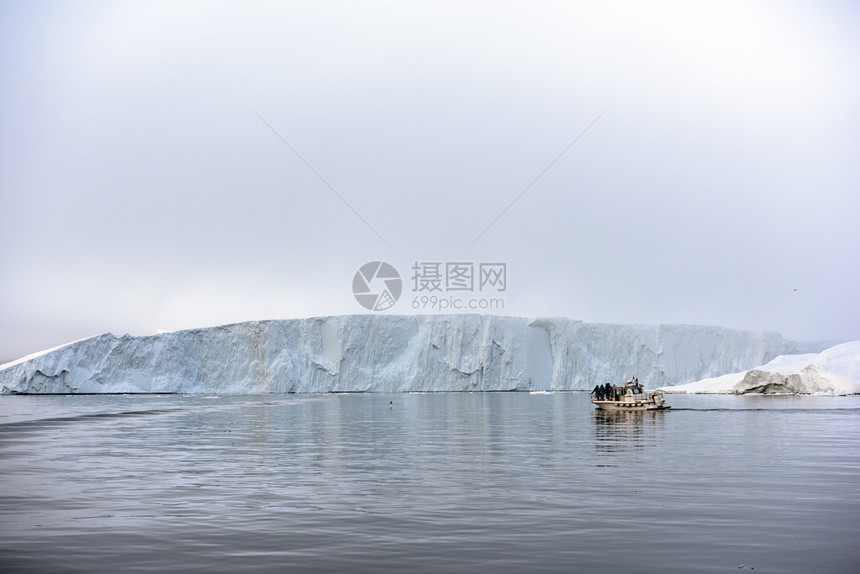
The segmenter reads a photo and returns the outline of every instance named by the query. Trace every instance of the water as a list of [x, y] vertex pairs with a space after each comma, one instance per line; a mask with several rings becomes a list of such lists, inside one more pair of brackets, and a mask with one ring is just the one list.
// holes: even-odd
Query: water
[[0, 396], [0, 569], [4, 572], [263, 572], [276, 571], [423, 572], [733, 572], [754, 569], [757, 573], [860, 572], [860, 397], [771, 397], [669, 396], [671, 412], [604, 415], [594, 411], [585, 393], [534, 395], [523, 393], [380, 394], [237, 397], [129, 396]]

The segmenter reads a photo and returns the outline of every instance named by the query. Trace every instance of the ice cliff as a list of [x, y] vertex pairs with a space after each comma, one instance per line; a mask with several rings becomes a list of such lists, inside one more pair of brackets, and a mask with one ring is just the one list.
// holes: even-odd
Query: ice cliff
[[532, 319], [486, 315], [359, 315], [253, 322], [145, 336], [101, 334], [0, 366], [0, 393], [219, 393], [252, 394], [303, 392], [499, 391], [516, 390], [582, 390], [607, 381], [622, 382], [635, 374], [647, 388], [678, 384], [752, 368], [781, 354], [820, 351], [823, 345], [791, 343], [775, 333], [739, 331], [714, 327], [669, 325], [639, 326], [585, 323], [568, 319]]
[[792, 393], [811, 394], [860, 394], [860, 340], [834, 346], [818, 354], [813, 353], [790, 355], [781, 355], [765, 364], [752, 369], [704, 379], [691, 383], [662, 389], [666, 392], [700, 394]]

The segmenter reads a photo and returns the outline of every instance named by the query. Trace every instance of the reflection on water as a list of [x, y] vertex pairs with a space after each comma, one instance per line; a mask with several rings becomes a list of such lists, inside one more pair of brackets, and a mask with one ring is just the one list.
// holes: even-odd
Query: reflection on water
[[654, 446], [657, 439], [657, 430], [663, 426], [666, 411], [608, 411], [597, 409], [592, 412], [592, 419], [595, 436], [594, 446], [597, 451], [610, 452], [619, 452], [639, 450]]

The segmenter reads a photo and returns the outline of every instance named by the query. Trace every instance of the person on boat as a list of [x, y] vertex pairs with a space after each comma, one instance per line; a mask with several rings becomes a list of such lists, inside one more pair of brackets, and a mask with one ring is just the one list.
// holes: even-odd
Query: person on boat
[[593, 389], [591, 394], [597, 399], [599, 400], [601, 395], [600, 391], [600, 387], [597, 385], [595, 385], [594, 389]]

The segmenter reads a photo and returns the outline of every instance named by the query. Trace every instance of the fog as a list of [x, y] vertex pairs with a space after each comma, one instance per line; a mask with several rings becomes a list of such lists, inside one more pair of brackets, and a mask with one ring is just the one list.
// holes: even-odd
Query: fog
[[[142, 334], [247, 320], [368, 312], [353, 297], [353, 275], [367, 261], [388, 261], [402, 276], [403, 294], [385, 313], [466, 311], [423, 306], [421, 297], [502, 300], [490, 313], [520, 316], [560, 316], [597, 322], [710, 324], [743, 329], [772, 330], [794, 339], [860, 340], [860, 161], [860, 39], [860, 7], [848, 2], [317, 2], [4, 2], [0, 8], [0, 360], [103, 332]], [[506, 264], [506, 289], [461, 292], [416, 290], [415, 264]]]

